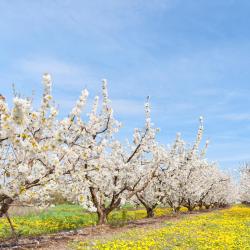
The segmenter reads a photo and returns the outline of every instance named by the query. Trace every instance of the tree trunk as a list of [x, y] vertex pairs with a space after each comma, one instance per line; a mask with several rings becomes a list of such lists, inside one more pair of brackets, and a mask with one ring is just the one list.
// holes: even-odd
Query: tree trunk
[[173, 207], [173, 212], [175, 213], [179, 213], [180, 209], [180, 207]]
[[5, 196], [7, 197], [0, 197], [2, 198], [1, 201], [2, 203], [0, 207], [0, 218], [4, 216], [5, 215], [9, 223], [12, 233], [13, 237], [14, 236], [16, 244], [18, 240], [18, 235], [16, 234], [15, 229], [10, 218], [8, 214], [8, 209], [9, 211], [10, 206], [13, 202], [13, 199], [9, 197]]
[[2, 217], [8, 212], [9, 208], [13, 201], [13, 199], [9, 197], [5, 197], [7, 198], [4, 198], [2, 202], [3, 202], [0, 207], [0, 218]]
[[137, 192], [136, 196], [141, 203], [145, 208], [147, 212], [147, 218], [151, 218], [154, 217], [154, 208], [156, 207], [156, 203], [155, 205], [150, 207], [142, 197], [143, 196], [140, 196]]
[[154, 217], [154, 212], [153, 208], [149, 207], [146, 208], [147, 214], [147, 218], [151, 218]]
[[108, 220], [107, 221], [108, 215], [107, 211], [103, 210], [101, 210], [97, 212], [98, 216], [98, 225], [102, 225], [107, 224]]

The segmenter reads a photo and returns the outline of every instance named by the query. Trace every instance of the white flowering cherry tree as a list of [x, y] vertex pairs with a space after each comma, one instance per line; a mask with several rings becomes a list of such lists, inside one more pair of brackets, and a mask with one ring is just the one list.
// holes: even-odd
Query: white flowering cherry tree
[[179, 211], [180, 207], [184, 205], [186, 197], [190, 198], [188, 195], [189, 191], [188, 184], [189, 186], [192, 179], [191, 176], [194, 171], [196, 170], [197, 164], [201, 157], [198, 153], [198, 149], [202, 138], [203, 130], [203, 119], [201, 116], [200, 121], [200, 125], [198, 131], [196, 140], [192, 147], [189, 147], [181, 137], [179, 132], [177, 135], [175, 141], [168, 151], [166, 151], [167, 154], [164, 161], [164, 166], [163, 166], [159, 176], [160, 189], [163, 194], [162, 203], [171, 207], [175, 212]]
[[170, 206], [176, 213], [183, 206], [187, 207], [191, 212], [197, 205], [201, 208], [205, 207], [219, 206], [230, 203], [232, 199], [232, 183], [229, 177], [218, 169], [216, 164], [208, 162], [205, 157], [208, 145], [208, 141], [206, 142], [205, 147], [201, 150], [198, 149], [201, 141], [204, 128], [203, 127], [203, 120], [201, 116], [200, 120], [200, 124], [194, 145], [191, 147], [182, 140], [179, 133], [178, 133], [175, 141], [171, 147], [163, 150], [162, 158], [156, 176], [147, 187], [146, 189], [136, 195], [138, 201], [148, 210], [148, 217], [153, 217], [153, 209], [160, 204]]
[[198, 203], [200, 207], [203, 206], [207, 209], [210, 208], [214, 208], [225, 207], [235, 202], [237, 198], [237, 189], [231, 177], [227, 174], [218, 169], [219, 168], [215, 165], [211, 165], [208, 169], [207, 174], [207, 181], [206, 185], [203, 185], [203, 187], [202, 191], [197, 199]]
[[135, 129], [133, 143], [125, 147], [116, 139], [114, 135], [120, 129], [120, 123], [114, 119], [110, 101], [108, 97], [106, 80], [103, 80], [102, 103], [99, 113], [98, 111], [98, 104], [99, 98], [96, 97], [91, 111], [85, 121], [80, 111], [86, 102], [87, 94], [85, 90], [79, 101], [69, 117], [62, 122], [58, 135], [61, 141], [65, 142], [64, 163], [58, 176], [64, 176], [59, 181], [61, 189], [65, 197], [72, 201], [79, 203], [88, 210], [97, 212], [99, 225], [107, 222], [107, 218], [110, 212], [121, 205], [138, 191], [144, 189], [148, 184], [153, 175], [156, 168], [153, 163], [150, 169], [143, 168], [142, 155], [147, 154], [152, 156], [152, 152], [156, 147], [155, 137], [156, 129], [152, 128], [151, 123], [149, 102], [145, 104], [146, 119], [145, 126], [142, 130]]
[[37, 110], [34, 108], [31, 100], [26, 98], [15, 96], [13, 100], [13, 107], [9, 108], [3, 95], [0, 100], [0, 190], [0, 218], [4, 215], [8, 216], [8, 211], [11, 204], [17, 201], [27, 201], [38, 198], [42, 201], [42, 189], [37, 187], [44, 187], [50, 181], [59, 161], [57, 156], [58, 144], [54, 137], [57, 126], [57, 111], [52, 104], [51, 87], [51, 80], [50, 75], [44, 74], [43, 79], [44, 91], [40, 106]]
[[165, 166], [165, 163], [168, 157], [168, 150], [165, 149], [162, 145], [158, 145], [156, 144], [153, 151], [152, 152], [152, 158], [148, 159], [147, 155], [144, 155], [144, 157], [143, 162], [144, 160], [143, 168], [148, 170], [153, 169], [154, 173], [148, 184], [145, 189], [138, 190], [132, 200], [134, 204], [139, 205], [143, 205], [147, 212], [147, 218], [153, 217], [154, 215], [154, 210], [157, 206], [161, 204], [161, 203], [164, 198], [164, 192], [161, 190], [165, 188], [166, 187], [163, 187], [160, 176], [162, 175], [162, 172]]
[[191, 153], [193, 154], [196, 149], [197, 145], [201, 139], [203, 128], [202, 118], [201, 123], [198, 133], [197, 140], [191, 152], [185, 148], [185, 142], [181, 138], [179, 133], [178, 133], [175, 141], [170, 148], [158, 147], [161, 152], [161, 157], [159, 166], [156, 173], [150, 184], [146, 189], [136, 194], [137, 200], [146, 208], [147, 212], [147, 217], [153, 217], [154, 215], [153, 209], [158, 205], [163, 204], [172, 207], [174, 211], [178, 211], [182, 205], [183, 201], [183, 191], [181, 187], [185, 177], [185, 172], [186, 168], [184, 167], [188, 157], [191, 159], [192, 158]]

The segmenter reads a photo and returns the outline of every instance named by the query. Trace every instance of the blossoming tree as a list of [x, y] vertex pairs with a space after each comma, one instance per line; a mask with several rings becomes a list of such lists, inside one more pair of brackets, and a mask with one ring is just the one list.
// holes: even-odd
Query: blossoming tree
[[8, 211], [11, 204], [17, 201], [26, 201], [37, 198], [42, 199], [42, 190], [39, 191], [35, 188], [44, 186], [50, 181], [59, 161], [57, 157], [58, 144], [54, 136], [57, 126], [57, 111], [52, 104], [51, 87], [51, 82], [50, 75], [46, 74], [43, 77], [44, 91], [40, 107], [35, 111], [31, 100], [26, 98], [15, 96], [13, 100], [13, 107], [9, 108], [4, 97], [0, 98], [0, 156], [0, 218], [4, 215], [8, 216]]
[[198, 149], [201, 141], [204, 128], [203, 127], [203, 120], [201, 116], [200, 123], [195, 143], [192, 147], [188, 145], [181, 139], [180, 134], [177, 134], [176, 140], [170, 148], [163, 151], [161, 163], [155, 177], [147, 187], [146, 189], [136, 194], [138, 200], [147, 210], [148, 217], [153, 217], [153, 209], [158, 205], [171, 206], [176, 213], [183, 206], [188, 208], [189, 212], [199, 205], [200, 209], [204, 206], [208, 207], [219, 206], [232, 202], [233, 186], [229, 177], [218, 169], [216, 164], [208, 162], [205, 158], [208, 142], [206, 142], [205, 147], [201, 150]]
[[[182, 205], [191, 210], [198, 206], [218, 206], [227, 204], [233, 200], [232, 191], [234, 187], [229, 177], [219, 170], [215, 164], [210, 162], [205, 158], [207, 142], [203, 150], [199, 149], [204, 129], [202, 116], [195, 143], [191, 146], [185, 143], [178, 134], [173, 145], [169, 148], [159, 145], [156, 139], [157, 129], [151, 124], [150, 106], [148, 98], [145, 104], [145, 123], [142, 129], [135, 128], [132, 143], [123, 144], [115, 137], [121, 125], [114, 117], [107, 89], [107, 82], [103, 79], [102, 98], [95, 97], [90, 113], [85, 113], [88, 96], [88, 90], [83, 90], [78, 100], [68, 116], [62, 119], [57, 118], [58, 111], [52, 102], [50, 75], [46, 74], [43, 77], [44, 90], [40, 107], [35, 109], [31, 99], [15, 96], [13, 100], [13, 107], [9, 108], [4, 97], [0, 95], [0, 218], [5, 214], [9, 220], [8, 211], [12, 203], [18, 201], [38, 201], [45, 204], [50, 198], [50, 192], [59, 191], [70, 201], [81, 204], [85, 208], [91, 211], [97, 212], [99, 224], [106, 224], [109, 213], [131, 199], [135, 202], [139, 202], [146, 208], [148, 217], [152, 217], [154, 208], [159, 204], [171, 206], [174, 211], [178, 211]], [[246, 168], [242, 176], [243, 198], [247, 199], [248, 186], [247, 178], [249, 172]]]
[[[96, 211], [98, 215], [98, 223], [103, 224], [107, 222], [107, 217], [110, 212], [121, 205], [138, 191], [144, 189], [150, 181], [156, 169], [155, 164], [157, 161], [157, 154], [154, 154], [156, 147], [155, 137], [156, 129], [152, 128], [151, 123], [149, 102], [145, 104], [146, 121], [143, 130], [135, 129], [133, 143], [126, 146], [122, 145], [114, 136], [120, 127], [120, 123], [115, 120], [113, 116], [113, 111], [111, 107], [111, 102], [108, 97], [106, 81], [103, 81], [102, 103], [102, 107], [98, 113], [98, 104], [99, 98], [96, 96], [91, 112], [88, 116], [87, 121], [83, 120], [80, 109], [86, 101], [87, 94], [86, 90], [69, 117], [61, 123], [61, 128], [59, 131], [60, 140], [64, 141], [67, 153], [64, 158], [65, 162], [58, 176], [63, 175], [59, 182], [60, 188], [67, 199], [81, 204], [82, 206], [90, 211]], [[143, 168], [142, 156], [146, 154], [154, 159], [154, 163], [147, 158], [147, 162], [151, 162], [151, 168]]]

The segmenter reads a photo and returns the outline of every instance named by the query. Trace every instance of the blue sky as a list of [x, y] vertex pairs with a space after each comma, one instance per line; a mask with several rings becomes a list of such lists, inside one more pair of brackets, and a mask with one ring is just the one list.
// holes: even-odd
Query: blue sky
[[203, 115], [205, 119], [205, 138], [212, 140], [207, 157], [217, 161], [225, 169], [231, 171], [241, 163], [250, 159], [250, 100], [249, 96], [250, 86], [250, 41], [249, 18], [250, 1], [218, 0], [128, 0], [124, 1], [114, 0], [99, 1], [49, 0], [38, 1], [24, 0], [16, 1], [0, 0], [1, 15], [0, 20], [0, 92], [10, 99], [12, 93], [11, 84], [15, 83], [17, 90], [29, 96], [34, 88], [38, 97], [41, 93], [41, 73], [50, 71], [54, 80], [54, 87], [53, 91], [62, 113], [67, 113], [83, 88], [87, 87], [93, 96], [100, 93], [102, 77], [109, 80], [109, 91], [117, 117], [123, 122], [124, 127], [121, 131], [121, 138], [131, 137], [132, 129], [143, 124], [143, 103], [147, 95], [151, 95], [153, 122], [161, 129], [159, 140], [166, 144], [171, 143], [179, 130], [185, 139], [191, 142], [194, 140], [198, 124], [198, 116]]

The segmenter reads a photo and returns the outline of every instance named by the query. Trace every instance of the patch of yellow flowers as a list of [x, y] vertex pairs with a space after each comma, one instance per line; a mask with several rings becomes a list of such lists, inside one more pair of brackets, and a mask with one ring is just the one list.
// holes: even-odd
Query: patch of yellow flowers
[[110, 239], [97, 240], [90, 242], [81, 242], [77, 245], [76, 249], [101, 249], [105, 250], [132, 249], [140, 250], [153, 249], [182, 249], [219, 250], [224, 250], [236, 249], [243, 250], [250, 249], [250, 207], [238, 206], [231, 207], [233, 208], [208, 213], [195, 216], [189, 216], [177, 222], [165, 222], [162, 228], [145, 230], [141, 229], [131, 230], [125, 233], [120, 234]]
[[[59, 210], [57, 207], [53, 208], [47, 213], [43, 213], [36, 215], [17, 216], [11, 219], [18, 234], [25, 236], [38, 235], [57, 232], [65, 230], [70, 230], [84, 227], [94, 225], [97, 223], [97, 218], [96, 214], [83, 212], [80, 206], [75, 206], [65, 205], [64, 204], [65, 208], [59, 206]], [[121, 209], [111, 213], [108, 219], [109, 223], [119, 225], [123, 224], [131, 220], [136, 220], [145, 218], [147, 214], [146, 211], [141, 209], [137, 210], [133, 210]], [[0, 240], [11, 236], [11, 232], [9, 224], [6, 218], [0, 218]], [[167, 214], [171, 214], [171, 208], [156, 208], [155, 212], [156, 216], [162, 216]], [[19, 191], [22, 192], [22, 189]]]
[[[69, 216], [71, 217], [59, 218], [54, 217], [46, 218], [32, 217], [29, 219], [25, 217], [16, 218], [12, 219], [13, 224], [15, 229], [18, 234], [25, 236], [38, 235], [57, 232], [65, 230], [69, 230], [78, 228], [83, 227], [94, 224], [94, 219], [90, 217], [82, 219], [81, 216]], [[9, 223], [4, 219], [0, 219], [0, 240], [11, 236], [11, 233]]]

